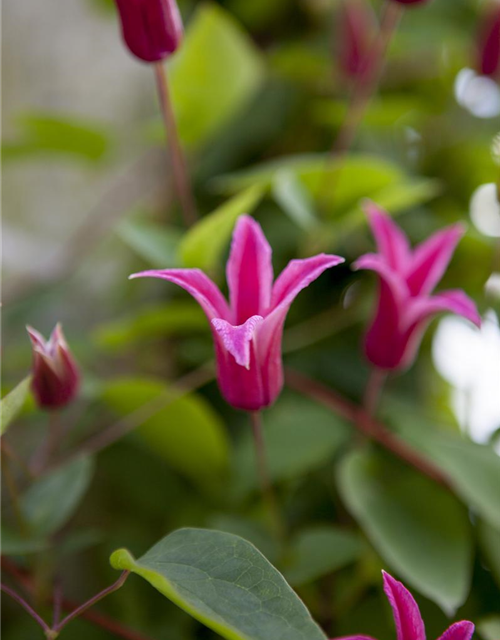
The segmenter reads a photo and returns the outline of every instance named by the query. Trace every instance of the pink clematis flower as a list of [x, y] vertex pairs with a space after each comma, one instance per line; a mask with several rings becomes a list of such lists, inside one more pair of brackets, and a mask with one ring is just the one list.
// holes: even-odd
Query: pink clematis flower
[[344, 259], [336, 256], [322, 254], [308, 259], [291, 261], [273, 285], [272, 252], [259, 224], [248, 216], [240, 216], [234, 231], [231, 252], [227, 265], [227, 279], [230, 297], [229, 305], [215, 284], [200, 269], [176, 269], [148, 271], [132, 275], [131, 278], [142, 277], [161, 278], [179, 285], [191, 294], [201, 306], [211, 324], [216, 354], [219, 386], [222, 394], [228, 403], [237, 408], [249, 411], [256, 411], [272, 404], [278, 396], [283, 386], [283, 374], [281, 354], [281, 342], [284, 323], [289, 307], [298, 293], [316, 279], [327, 269], [341, 263]]
[[497, 5], [492, 7], [485, 16], [481, 24], [478, 36], [478, 71], [483, 75], [497, 78], [500, 73], [500, 10]]
[[30, 327], [26, 327], [33, 347], [32, 391], [37, 403], [41, 408], [50, 409], [60, 408], [72, 401], [78, 392], [79, 382], [79, 376], [78, 369], [64, 337], [61, 326], [57, 324], [48, 341], [38, 332]]
[[176, 51], [180, 44], [183, 34], [183, 28], [182, 21], [176, 0], [115, 0], [119, 13], [121, 21], [123, 38], [130, 51], [141, 60], [149, 63], [161, 61]]
[[379, 253], [364, 255], [356, 261], [354, 268], [374, 270], [380, 276], [380, 297], [374, 320], [366, 335], [365, 352], [369, 361], [382, 370], [401, 370], [410, 366], [415, 358], [421, 339], [429, 321], [438, 313], [448, 311], [465, 317], [478, 326], [482, 323], [474, 302], [460, 290], [453, 290], [431, 295], [436, 285], [441, 279], [464, 232], [463, 227], [458, 224], [438, 232], [412, 251], [406, 236], [387, 214], [371, 202], [366, 207], [368, 218], [379, 249]]
[[372, 61], [370, 55], [377, 26], [374, 12], [370, 4], [365, 0], [350, 0], [342, 3], [339, 14], [337, 39], [339, 43], [339, 65], [344, 75], [348, 78], [356, 78], [368, 72]]
[[[425, 626], [421, 616], [419, 608], [411, 593], [405, 588], [403, 584], [397, 581], [387, 573], [383, 571], [384, 589], [392, 609], [397, 631], [397, 640], [426, 640]], [[450, 626], [438, 640], [471, 640], [475, 629], [474, 624], [468, 621], [461, 621]], [[341, 640], [373, 640], [373, 638], [366, 636], [358, 635], [345, 638]]]

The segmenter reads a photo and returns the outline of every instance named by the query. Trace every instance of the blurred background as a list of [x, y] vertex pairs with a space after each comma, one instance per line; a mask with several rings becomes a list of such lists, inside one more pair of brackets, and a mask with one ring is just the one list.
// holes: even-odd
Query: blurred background
[[[203, 315], [188, 295], [163, 282], [128, 282], [129, 273], [152, 267], [201, 266], [225, 288], [224, 267], [232, 224], [226, 225], [213, 251], [187, 242], [172, 186], [152, 68], [133, 59], [122, 43], [112, 0], [44, 0], [43, 4], [19, 0], [3, 3], [3, 391], [10, 390], [29, 373], [31, 354], [26, 323], [47, 335], [59, 320], [83, 372], [83, 389], [78, 401], [64, 412], [65, 434], [60, 456], [89, 443], [92, 460], [75, 490], [67, 517], [19, 552], [7, 498], [3, 505], [8, 555], [41, 573], [47, 586], [56, 575], [69, 596], [81, 602], [116, 578], [107, 561], [111, 551], [125, 545], [139, 555], [165, 534], [179, 526], [207, 526], [235, 532], [251, 540], [284, 571], [331, 637], [356, 632], [388, 637], [394, 631], [380, 591], [379, 569], [388, 561], [365, 519], [354, 516], [339, 479], [342, 457], [356, 442], [350, 426], [295, 392], [287, 391], [263, 418], [269, 426], [271, 467], [297, 547], [286, 556], [267, 535], [255, 479], [246, 417], [225, 405], [206, 366], [213, 359], [210, 331]], [[500, 452], [500, 402], [500, 210], [494, 185], [500, 177], [500, 90], [497, 76], [481, 74], [480, 55], [484, 25], [500, 7], [494, 0], [438, 0], [407, 10], [392, 45], [378, 96], [372, 101], [333, 193], [325, 160], [345, 115], [354, 78], [345, 61], [346, 33], [341, 0], [233, 0], [205, 2], [180, 1], [187, 34], [183, 45], [168, 65], [174, 103], [200, 213], [205, 216], [239, 194], [262, 226], [273, 247], [276, 274], [293, 258], [329, 250], [348, 259], [301, 294], [287, 320], [284, 344], [286, 366], [304, 371], [358, 401], [368, 374], [360, 344], [374, 298], [374, 279], [351, 271], [351, 261], [374, 246], [358, 202], [367, 196], [391, 210], [415, 244], [444, 225], [463, 220], [469, 227], [441, 287], [464, 289], [477, 303], [485, 321], [481, 332], [457, 318], [441, 318], [427, 333], [418, 363], [407, 374], [390, 379], [381, 409], [392, 427], [417, 442], [432, 428], [485, 446], [475, 450], [478, 474], [483, 453]], [[485, 518], [460, 494], [460, 510], [469, 509], [458, 571], [453, 555], [437, 570], [450, 594], [444, 609], [480, 622], [483, 640], [500, 638], [500, 521]], [[131, 579], [125, 588], [100, 606], [104, 612], [158, 640], [185, 640], [214, 637], [138, 579]], [[30, 400], [6, 438], [19, 457], [29, 459], [45, 435], [47, 419]], [[192, 392], [127, 430], [108, 431], [117, 421], [186, 377]], [[412, 584], [427, 619], [429, 636], [438, 636], [447, 623], [442, 603], [416, 579]], [[36, 626], [4, 598], [2, 622], [6, 640], [38, 638]], [[341, 527], [352, 544], [343, 559], [326, 559], [331, 526]], [[65, 632], [68, 638], [104, 640], [111, 634], [80, 620]], [[389, 487], [407, 472], [386, 454], [378, 452]], [[497, 467], [477, 490], [493, 512]], [[65, 479], [50, 498], [55, 510], [68, 486]], [[433, 528], [433, 510], [409, 529]], [[426, 538], [431, 559], [443, 556], [431, 537]], [[365, 4], [377, 16], [382, 4], [375, 0]], [[18, 468], [21, 489], [30, 484]], [[413, 574], [411, 558], [403, 577]]]

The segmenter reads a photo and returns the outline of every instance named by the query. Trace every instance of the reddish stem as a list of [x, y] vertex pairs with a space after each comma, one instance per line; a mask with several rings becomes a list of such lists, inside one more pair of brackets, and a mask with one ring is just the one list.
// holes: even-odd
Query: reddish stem
[[287, 369], [286, 376], [287, 384], [292, 388], [317, 401], [337, 414], [348, 420], [366, 436], [377, 442], [394, 455], [444, 487], [451, 489], [450, 481], [441, 470], [393, 433], [382, 423], [373, 419], [366, 411], [338, 394], [326, 386], [302, 374]]
[[118, 580], [112, 585], [108, 587], [78, 607], [53, 628], [57, 633], [62, 629], [70, 622], [81, 615], [95, 604], [109, 595], [122, 587], [130, 574], [130, 571], [123, 571]]
[[192, 190], [185, 159], [179, 138], [176, 120], [171, 100], [167, 73], [163, 63], [157, 62], [154, 66], [162, 114], [168, 138], [168, 146], [172, 167], [175, 188], [183, 211], [186, 225], [190, 226], [196, 222], [198, 217], [196, 211]]
[[0, 586], [1, 591], [2, 591], [8, 595], [20, 605], [24, 608], [27, 613], [38, 623], [45, 633], [46, 635], [51, 633], [51, 629], [49, 626], [33, 608], [18, 594], [14, 590], [7, 586], [2, 583]]
[[385, 372], [377, 368], [373, 368], [371, 372], [367, 383], [363, 400], [363, 407], [366, 414], [371, 417], [374, 417], [376, 412], [384, 384], [388, 375]]
[[[107, 615], [88, 609], [80, 611], [81, 617], [98, 626], [108, 631], [112, 634], [124, 640], [150, 640], [152, 639], [125, 626]], [[34, 591], [34, 584], [32, 579], [27, 572], [20, 568], [14, 563], [6, 557], [2, 556], [1, 561], [2, 570], [11, 575], [24, 589], [27, 593], [32, 594]], [[80, 608], [80, 605], [71, 600], [63, 598], [61, 602], [62, 609], [72, 612]]]

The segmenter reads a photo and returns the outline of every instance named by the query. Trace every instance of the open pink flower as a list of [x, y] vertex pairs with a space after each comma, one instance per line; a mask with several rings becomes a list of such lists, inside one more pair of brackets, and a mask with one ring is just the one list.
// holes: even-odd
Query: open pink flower
[[165, 279], [182, 287], [196, 299], [210, 321], [215, 344], [220, 389], [227, 402], [236, 408], [252, 411], [271, 405], [280, 393], [283, 383], [283, 375], [281, 353], [281, 341], [284, 323], [289, 307], [299, 292], [317, 278], [327, 269], [343, 262], [343, 258], [322, 254], [308, 259], [291, 261], [273, 285], [272, 251], [258, 223], [248, 216], [240, 216], [234, 231], [231, 252], [227, 265], [227, 279], [230, 297], [229, 305], [216, 285], [199, 269], [176, 269], [148, 271], [136, 274], [130, 277], [152, 277]]
[[412, 251], [406, 236], [387, 214], [371, 202], [366, 207], [370, 224], [378, 246], [379, 253], [363, 255], [354, 265], [356, 269], [367, 269], [375, 271], [380, 276], [380, 296], [374, 320], [366, 335], [365, 352], [370, 363], [384, 370], [405, 369], [411, 365], [416, 355], [421, 339], [429, 321], [438, 313], [448, 311], [465, 317], [478, 326], [482, 322], [473, 301], [460, 290], [445, 291], [431, 296], [433, 290], [442, 277], [464, 232], [463, 227], [458, 224], [438, 232]]
[[[387, 573], [383, 571], [384, 589], [393, 611], [397, 634], [397, 640], [426, 640], [425, 626], [421, 616], [419, 608], [411, 593], [405, 588], [403, 584], [397, 581]], [[468, 621], [461, 621], [450, 626], [438, 640], [471, 640], [475, 629], [474, 624]], [[374, 640], [367, 636], [358, 635], [344, 638], [343, 640]]]
[[79, 382], [79, 375], [77, 367], [63, 334], [61, 325], [57, 324], [48, 341], [38, 332], [30, 327], [26, 327], [33, 347], [32, 391], [38, 405], [43, 408], [50, 409], [60, 408], [70, 402], [78, 392]]
[[145, 62], [157, 62], [164, 59], [176, 51], [182, 39], [183, 33], [182, 21], [176, 0], [115, 0], [119, 13], [121, 21], [123, 38], [130, 51], [137, 57]]

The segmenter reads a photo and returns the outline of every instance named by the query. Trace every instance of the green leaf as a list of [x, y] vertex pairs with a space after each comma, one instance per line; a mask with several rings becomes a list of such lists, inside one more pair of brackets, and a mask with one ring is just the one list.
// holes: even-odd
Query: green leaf
[[132, 571], [142, 577], [179, 607], [227, 640], [325, 640], [325, 636], [318, 626], [312, 619], [306, 608], [281, 575], [252, 544], [237, 536], [222, 532], [197, 529], [182, 529], [171, 534], [163, 539], [138, 560], [134, 559], [129, 552], [123, 549], [115, 552], [111, 557], [111, 564], [115, 569]]
[[94, 467], [93, 461], [90, 457], [82, 456], [70, 462], [43, 476], [32, 484], [21, 500], [21, 508], [24, 516], [29, 523], [32, 534], [38, 536], [46, 536], [59, 530], [73, 515], [90, 484], [93, 475]]
[[52, 114], [34, 113], [21, 116], [18, 121], [21, 132], [18, 140], [11, 142], [4, 143], [2, 149], [2, 156], [8, 160], [41, 153], [53, 153], [77, 156], [90, 161], [99, 161], [107, 151], [109, 146], [109, 139], [101, 127], [67, 117], [57, 116]]
[[477, 625], [477, 630], [482, 638], [485, 640], [498, 640], [500, 637], [500, 615], [491, 615], [479, 621]]
[[291, 171], [283, 170], [276, 175], [273, 186], [273, 195], [276, 201], [286, 214], [301, 228], [307, 230], [315, 226], [318, 222], [314, 210], [314, 205], [311, 197], [304, 187], [299, 179]]
[[358, 534], [337, 527], [321, 525], [302, 530], [292, 541], [290, 551], [284, 574], [289, 583], [294, 586], [312, 582], [353, 562], [358, 558], [362, 549], [362, 545]]
[[164, 458], [175, 469], [186, 476], [202, 484], [211, 479], [220, 479], [228, 467], [229, 453], [229, 442], [223, 423], [210, 404], [201, 397], [193, 393], [181, 395], [175, 390], [171, 389], [162, 381], [142, 378], [125, 378], [114, 381], [107, 385], [103, 392], [103, 400], [119, 414], [125, 416], [146, 405], [160, 396], [165, 398], [165, 404], [151, 417], [145, 420], [137, 430], [139, 437], [151, 450]]
[[483, 521], [478, 522], [478, 534], [480, 545], [488, 562], [488, 565], [498, 584], [500, 585], [500, 531]]
[[339, 472], [339, 488], [346, 504], [384, 560], [412, 586], [441, 606], [444, 611], [450, 614], [463, 604], [469, 592], [471, 576], [472, 544], [467, 512], [450, 493], [425, 477], [387, 457], [381, 457], [367, 451], [352, 452], [341, 464]]
[[47, 539], [43, 537], [34, 537], [30, 535], [26, 537], [24, 537], [19, 533], [10, 529], [2, 523], [1, 531], [2, 549], [2, 554], [8, 556], [36, 553], [44, 550], [50, 545]]
[[263, 62], [260, 54], [240, 25], [229, 13], [214, 3], [202, 3], [189, 26], [182, 46], [172, 61], [170, 72], [172, 96], [181, 138], [187, 145], [198, 145], [204, 142], [237, 115], [256, 92], [263, 79]]
[[179, 266], [176, 258], [178, 245], [181, 237], [181, 232], [175, 228], [148, 221], [138, 220], [125, 220], [119, 226], [117, 232], [120, 238], [139, 256], [156, 268], [173, 268]]
[[229, 240], [234, 226], [239, 216], [244, 213], [251, 213], [261, 200], [264, 194], [264, 189], [259, 186], [253, 186], [239, 194], [205, 217], [186, 233], [180, 243], [179, 252], [183, 263], [186, 267], [199, 268], [209, 272], [218, 265], [221, 255]]
[[397, 421], [397, 429], [411, 444], [419, 449], [441, 467], [450, 478], [456, 492], [475, 512], [500, 530], [500, 458], [490, 446], [477, 444], [434, 423], [430, 423], [428, 418], [402, 414]]
[[17, 417], [23, 408], [30, 391], [31, 380], [31, 376], [28, 376], [22, 381], [0, 401], [0, 435], [3, 435], [7, 430], [12, 421]]
[[189, 301], [171, 301], [165, 304], [147, 308], [132, 316], [110, 322], [100, 326], [94, 333], [93, 337], [99, 346], [112, 350], [128, 349], [140, 342], [162, 337], [191, 335], [195, 332], [208, 331], [208, 324], [205, 316], [201, 309], [196, 303]]
[[[340, 419], [316, 403], [305, 399], [289, 396], [282, 396], [278, 403], [264, 414], [264, 435], [271, 478], [277, 481], [291, 480], [300, 477], [332, 460], [339, 448], [349, 440], [350, 428]], [[236, 497], [259, 486], [256, 472], [254, 445], [249, 429], [241, 438], [234, 457], [235, 475], [233, 489]]]
[[[359, 205], [364, 198], [370, 198], [396, 213], [408, 207], [425, 201], [435, 196], [438, 191], [438, 183], [434, 180], [411, 178], [396, 164], [378, 156], [353, 153], [342, 159], [333, 159], [323, 154], [313, 154], [281, 158], [238, 172], [217, 178], [214, 182], [215, 187], [230, 192], [258, 184], [270, 189], [283, 171], [295, 176], [304, 186], [312, 199], [321, 199], [327, 220], [345, 220], [350, 224], [351, 215], [355, 218], [352, 225], [356, 226], [365, 220]], [[330, 189], [328, 184], [335, 184], [335, 189]]]

